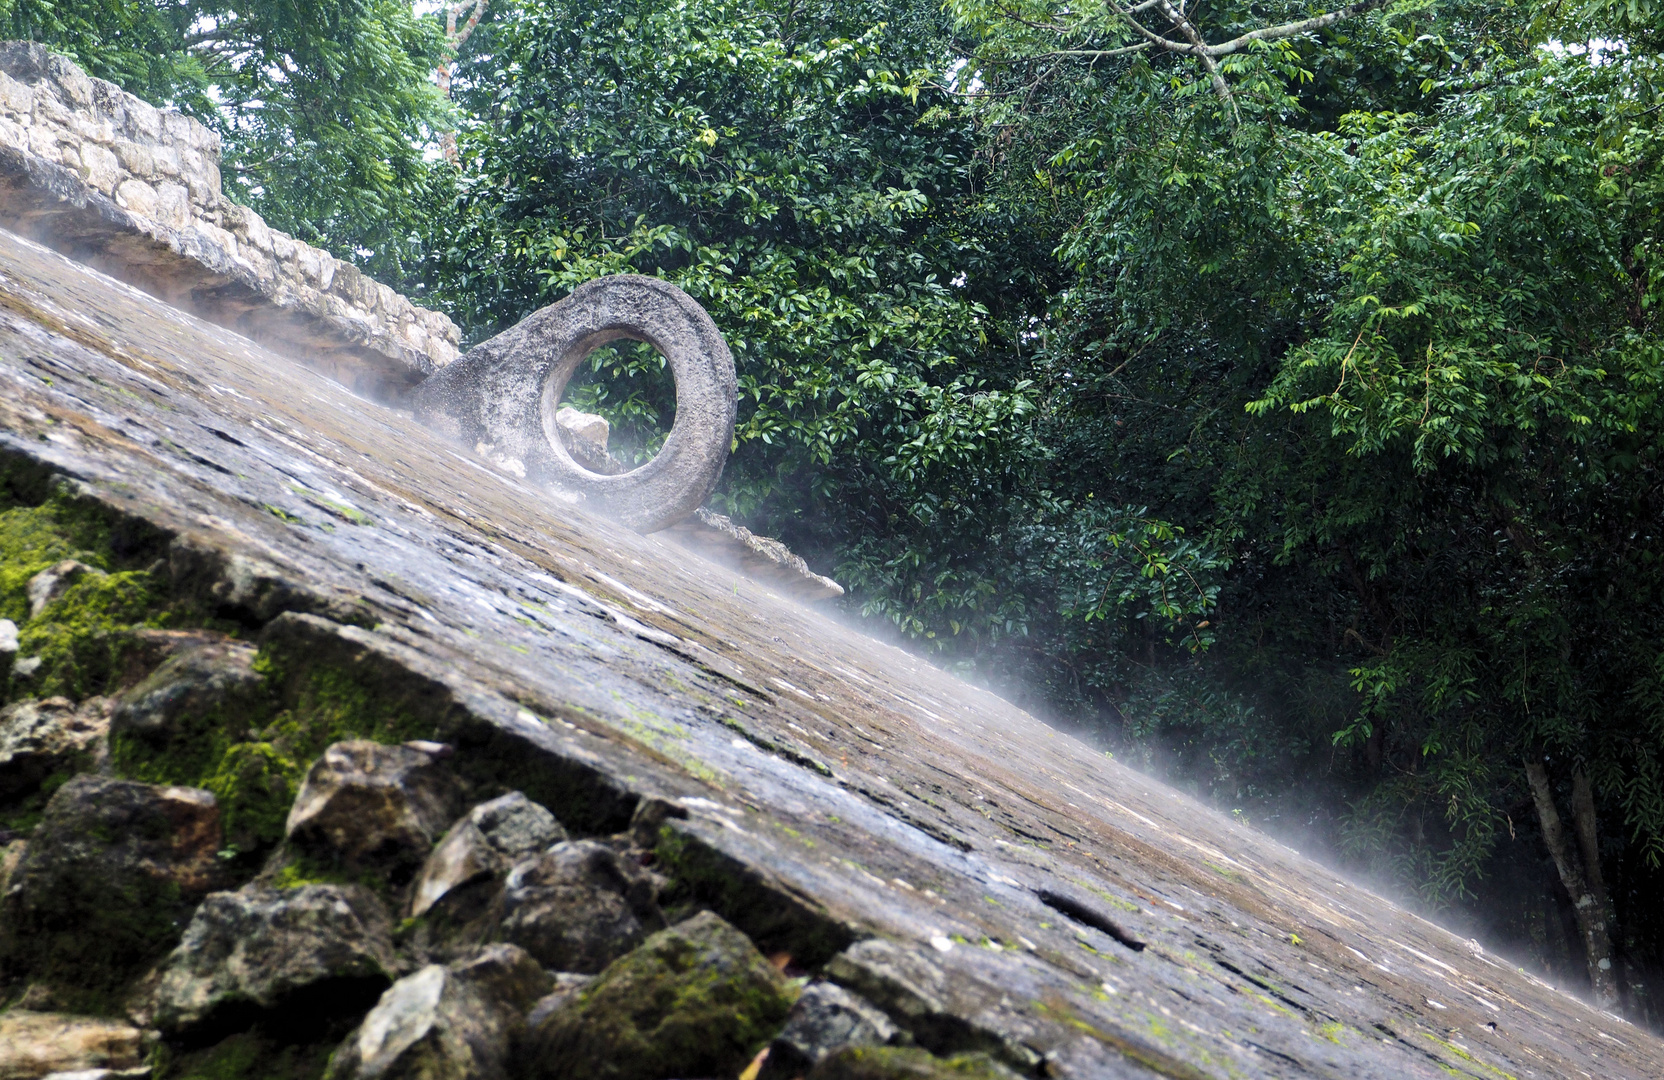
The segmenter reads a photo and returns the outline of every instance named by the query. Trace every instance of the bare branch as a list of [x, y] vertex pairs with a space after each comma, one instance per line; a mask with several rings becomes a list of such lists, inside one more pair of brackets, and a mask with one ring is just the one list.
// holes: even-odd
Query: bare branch
[[[453, 53], [457, 52], [475, 29], [480, 21], [486, 8], [487, 0], [474, 0], [472, 13], [462, 28], [447, 35], [449, 39], [448, 44]], [[467, 7], [467, 1], [452, 6], [451, 12], [458, 12]], [[450, 17], [454, 19], [454, 14]]]
[[1048, 53], [1038, 54], [1037, 59], [1049, 57], [1081, 57], [1097, 59], [1108, 58], [1140, 52], [1151, 47], [1150, 42], [1141, 42], [1134, 45], [1105, 50], [1054, 50]]
[[1276, 41], [1318, 30], [1350, 17], [1384, 6], [1389, 0], [1359, 0], [1361, 1], [1309, 19], [1260, 29], [1218, 45], [1207, 46], [1206, 50], [1209, 55], [1216, 57], [1232, 54], [1257, 41]]
[[1214, 57], [1210, 54], [1203, 38], [1187, 16], [1175, 9], [1168, 0], [1157, 0], [1157, 10], [1177, 26], [1197, 52], [1208, 72], [1214, 90], [1221, 102], [1229, 111], [1233, 126], [1240, 122], [1240, 115], [1228, 84], [1225, 80]]

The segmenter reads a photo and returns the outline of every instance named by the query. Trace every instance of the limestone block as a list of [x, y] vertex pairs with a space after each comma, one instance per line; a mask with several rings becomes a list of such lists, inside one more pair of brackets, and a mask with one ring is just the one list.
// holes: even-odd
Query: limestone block
[[318, 250], [300, 241], [294, 241], [294, 259], [297, 270], [303, 282], [312, 286], [317, 286], [320, 280], [323, 260]]
[[0, 680], [8, 678], [19, 649], [18, 627], [11, 619], [0, 619]]
[[47, 70], [52, 82], [65, 102], [77, 108], [86, 108], [92, 104], [92, 81], [82, 70], [66, 57], [54, 53], [48, 55]]
[[72, 109], [68, 107], [54, 95], [52, 84], [43, 82], [35, 88], [33, 117], [34, 123], [43, 124], [67, 131], [72, 115]]
[[237, 234], [256, 250], [270, 254], [273, 250], [272, 232], [260, 216], [252, 209], [234, 204], [230, 204], [226, 211], [227, 220], [233, 232]]
[[0, 144], [21, 150], [28, 151], [28, 136], [27, 129], [13, 118], [0, 116]]
[[583, 840], [558, 843], [544, 853], [515, 866], [507, 877], [494, 919], [499, 937], [522, 947], [548, 968], [583, 973], [597, 973], [664, 924], [656, 902], [659, 879], [603, 843]]
[[162, 113], [162, 139], [179, 147], [189, 147], [192, 143], [192, 127], [194, 122], [179, 112], [168, 111]]
[[236, 261], [255, 276], [262, 289], [268, 290], [275, 287], [276, 276], [276, 265], [271, 256], [256, 249], [251, 244], [242, 244]]
[[845, 1047], [874, 1047], [895, 1044], [904, 1040], [902, 1034], [882, 1011], [847, 990], [827, 982], [815, 982], [808, 986], [793, 1006], [784, 1029], [771, 1046], [759, 1080], [785, 1080], [802, 1075]]
[[203, 242], [216, 248], [229, 258], [234, 259], [238, 252], [237, 240], [230, 232], [209, 223], [188, 218], [184, 232], [195, 235]]
[[136, 140], [154, 142], [160, 138], [162, 111], [138, 98], [129, 97], [124, 104], [125, 120], [124, 129], [129, 136]]
[[221, 153], [221, 138], [219, 134], [193, 119], [190, 123], [188, 141], [190, 146], [206, 155], [212, 160], [217, 161]]
[[80, 156], [82, 176], [89, 186], [105, 194], [112, 193], [121, 180], [123, 171], [117, 157], [110, 149], [93, 142], [87, 142], [81, 148]]
[[68, 127], [70, 131], [80, 139], [105, 145], [114, 143], [116, 129], [109, 119], [85, 113], [72, 113]]
[[0, 109], [25, 118], [29, 117], [34, 107], [34, 92], [30, 87], [0, 71]]
[[128, 179], [120, 183], [113, 194], [117, 205], [141, 216], [154, 219], [157, 215], [158, 204], [156, 190], [141, 180]]
[[371, 311], [374, 305], [373, 290], [376, 283], [367, 278], [355, 265], [335, 259], [335, 270], [333, 284], [328, 286], [329, 290], [347, 302], [361, 317]]
[[125, 124], [125, 103], [133, 98], [115, 84], [107, 80], [95, 77], [90, 79], [92, 91], [92, 111], [120, 126]]
[[507, 1064], [514, 1036], [523, 1028], [522, 1013], [551, 981], [528, 955], [514, 947], [497, 945], [470, 959], [446, 966], [430, 965], [394, 984], [337, 1051], [325, 1076], [333, 1080], [406, 1080], [503, 1080], [508, 1074]]
[[223, 201], [222, 176], [216, 159], [205, 155], [200, 172], [199, 180], [205, 194], [204, 205], [213, 206]]
[[118, 137], [112, 145], [117, 158], [123, 168], [136, 177], [147, 180], [156, 174], [156, 162], [153, 148], [148, 144], [131, 139]]
[[282, 263], [291, 264], [295, 262], [299, 248], [297, 242], [287, 234], [271, 229], [270, 234], [273, 255]]
[[459, 330], [448, 317], [439, 312], [421, 308], [415, 308], [416, 318], [423, 325], [430, 335], [440, 338], [454, 345], [460, 342]]
[[187, 191], [182, 185], [171, 182], [162, 182], [155, 185], [156, 197], [156, 211], [154, 217], [160, 223], [178, 229], [184, 229], [191, 221], [190, 203]]
[[502, 872], [543, 849], [567, 839], [565, 830], [548, 810], [519, 792], [515, 792], [476, 806], [450, 829], [442, 843], [430, 854], [418, 876], [412, 904], [412, 916], [420, 916], [450, 892], [483, 878]]
[[28, 151], [54, 164], [61, 162], [58, 141], [59, 130], [49, 125], [37, 124], [27, 129]]
[[190, 190], [192, 201], [210, 209], [218, 207], [221, 197], [218, 169], [200, 152], [190, 148], [180, 150], [181, 174]]
[[556, 423], [592, 452], [599, 455], [607, 454], [610, 435], [610, 425], [605, 418], [597, 414], [586, 413], [568, 406], [557, 410]]
[[443, 761], [448, 749], [434, 744], [387, 746], [362, 739], [332, 744], [310, 768], [297, 795], [286, 824], [287, 838], [297, 847], [346, 868], [388, 871], [403, 867], [413, 870], [428, 854], [439, 835], [456, 816], [460, 794], [455, 779]]
[[151, 148], [151, 154], [154, 172], [155, 176], [176, 177], [181, 176], [183, 170], [178, 149], [174, 146], [158, 143]]

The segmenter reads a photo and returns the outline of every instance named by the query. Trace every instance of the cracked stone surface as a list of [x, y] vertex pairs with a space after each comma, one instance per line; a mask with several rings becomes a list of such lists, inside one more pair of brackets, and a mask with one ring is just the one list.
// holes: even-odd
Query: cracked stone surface
[[[580, 833], [618, 832], [634, 815], [691, 881], [731, 882], [723, 914], [769, 954], [785, 951], [813, 969], [855, 944], [872, 980], [861, 995], [891, 1013], [916, 1006], [954, 1016], [971, 1049], [1026, 1047], [1059, 1077], [1638, 1078], [1664, 1076], [1664, 1044], [1248, 828], [1111, 760], [1006, 703], [666, 541], [629, 532], [489, 468], [400, 413], [10, 234], [0, 234], [0, 450], [55, 467], [109, 505], [173, 533], [179, 579], [248, 623], [279, 619], [282, 631], [408, 672], [440, 705], [458, 769], [485, 754], [509, 755], [524, 766], [515, 784]], [[548, 796], [533, 789], [543, 775], [562, 778]]]

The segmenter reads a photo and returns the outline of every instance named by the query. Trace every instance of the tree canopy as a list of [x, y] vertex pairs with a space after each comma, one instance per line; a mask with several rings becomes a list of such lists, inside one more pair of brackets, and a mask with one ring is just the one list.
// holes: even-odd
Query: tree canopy
[[7, 38], [41, 41], [73, 58], [92, 75], [105, 78], [154, 103], [176, 106], [221, 133], [224, 150], [222, 168], [227, 194], [254, 207], [276, 228], [368, 261], [376, 272], [396, 278], [403, 273], [401, 257], [410, 250], [407, 208], [416, 204], [431, 175], [424, 151], [434, 132], [450, 125], [449, 112], [429, 77], [445, 50], [441, 26], [398, 0], [256, 0], [248, 5], [212, 0], [5, 0], [0, 9]]

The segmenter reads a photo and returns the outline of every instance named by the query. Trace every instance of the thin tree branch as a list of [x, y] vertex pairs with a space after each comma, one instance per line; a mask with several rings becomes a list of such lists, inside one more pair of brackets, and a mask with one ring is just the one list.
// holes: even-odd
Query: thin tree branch
[[1233, 127], [1240, 123], [1240, 115], [1232, 93], [1220, 70], [1217, 62], [1207, 50], [1205, 41], [1187, 16], [1173, 7], [1169, 0], [1158, 0], [1157, 10], [1175, 24], [1196, 49], [1210, 77], [1214, 91], [1224, 106], [1228, 109]]
[[1060, 57], [1083, 57], [1097, 59], [1102, 59], [1131, 54], [1145, 50], [1151, 47], [1150, 43], [1146, 41], [1129, 46], [1105, 50], [1054, 50], [1047, 53], [1040, 54], [1035, 58]]
[[1355, 3], [1328, 13], [1304, 20], [1256, 30], [1221, 44], [1206, 47], [1208, 54], [1215, 57], [1225, 56], [1236, 52], [1257, 41], [1276, 41], [1318, 30], [1350, 17], [1384, 6], [1389, 0], [1361, 0]]

